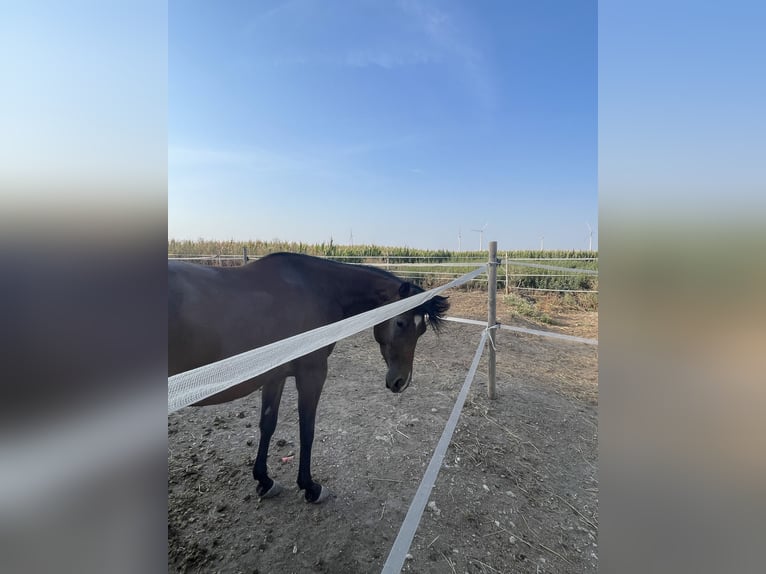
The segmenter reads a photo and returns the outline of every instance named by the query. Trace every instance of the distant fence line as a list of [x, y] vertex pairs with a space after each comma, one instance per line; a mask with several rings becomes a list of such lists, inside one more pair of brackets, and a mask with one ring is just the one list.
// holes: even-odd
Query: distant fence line
[[[420, 256], [416, 255], [400, 256], [393, 255], [389, 256], [383, 255], [370, 256], [358, 255], [315, 255], [319, 258], [339, 260], [343, 259], [364, 260], [378, 260], [417, 259], [423, 261], [433, 261], [447, 264], [470, 263], [482, 264], [483, 260], [479, 257], [475, 257], [468, 259], [449, 259], [445, 261], [445, 257], [435, 256]], [[215, 258], [242, 260], [242, 254], [197, 254], [189, 255], [169, 253], [167, 258], [180, 260], [199, 259], [217, 259]], [[511, 261], [598, 261], [598, 256], [591, 257], [516, 257]], [[267, 255], [248, 255], [248, 259], [258, 259]]]
[[[508, 295], [511, 289], [525, 292], [558, 293], [598, 294], [591, 281], [583, 276], [597, 277], [599, 271], [592, 269], [547, 265], [539, 262], [560, 262], [597, 263], [598, 257], [549, 257], [503, 258], [498, 262], [505, 268], [498, 271], [498, 283]], [[380, 267], [396, 273], [401, 278], [415, 282], [424, 287], [432, 286], [437, 281], [459, 277], [467, 269], [486, 264], [477, 258], [460, 259], [445, 261], [444, 257], [416, 256], [385, 256], [344, 255], [332, 256], [325, 255], [321, 258]], [[184, 255], [168, 254], [169, 260], [188, 261], [223, 266], [237, 266], [249, 261], [260, 259], [266, 256], [250, 256], [245, 252], [240, 255], [223, 254], [209, 255]], [[487, 283], [486, 275], [467, 282], [464, 288], [486, 288]], [[509, 271], [520, 267], [536, 268], [551, 271], [551, 273], [522, 273]]]

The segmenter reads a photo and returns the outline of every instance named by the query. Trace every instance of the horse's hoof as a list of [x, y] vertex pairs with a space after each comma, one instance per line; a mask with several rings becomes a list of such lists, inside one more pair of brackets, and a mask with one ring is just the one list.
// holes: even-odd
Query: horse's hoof
[[271, 488], [266, 492], [264, 494], [260, 495], [260, 499], [265, 499], [272, 498], [278, 495], [282, 492], [283, 488], [277, 481], [273, 481]]
[[331, 494], [330, 490], [320, 485], [320, 493], [316, 500], [312, 501], [311, 502], [311, 503], [316, 504], [318, 504], [324, 501], [328, 498], [329, 498]]

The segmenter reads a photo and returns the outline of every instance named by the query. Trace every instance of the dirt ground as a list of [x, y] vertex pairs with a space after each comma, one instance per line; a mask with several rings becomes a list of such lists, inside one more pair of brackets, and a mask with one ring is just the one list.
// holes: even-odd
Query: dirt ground
[[[481, 335], [481, 327], [449, 322], [439, 337], [430, 331], [418, 342], [413, 383], [403, 394], [395, 395], [384, 387], [385, 366], [370, 331], [339, 342], [331, 357], [328, 379], [320, 401], [313, 454], [313, 477], [335, 494], [322, 505], [306, 505], [296, 485], [298, 440], [296, 391], [288, 381], [269, 457], [270, 474], [287, 488], [278, 498], [259, 502], [251, 472], [257, 446], [260, 397], [256, 394], [226, 405], [183, 409], [168, 418], [168, 535], [170, 572], [293, 573], [379, 573], [464, 381]], [[497, 400], [486, 398], [486, 349], [435, 486], [406, 561], [405, 573], [566, 573], [598, 571], [597, 347], [501, 330], [498, 336]], [[550, 307], [556, 325], [542, 325], [518, 316], [500, 302], [497, 314], [503, 323], [597, 338], [597, 313]], [[481, 319], [486, 317], [486, 292], [451, 293], [451, 316]]]

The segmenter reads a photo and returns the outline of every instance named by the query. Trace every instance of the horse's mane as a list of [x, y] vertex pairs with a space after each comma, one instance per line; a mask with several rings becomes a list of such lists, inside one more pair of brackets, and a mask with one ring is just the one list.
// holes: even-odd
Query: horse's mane
[[[428, 321], [434, 331], [438, 333], [444, 325], [444, 315], [449, 308], [450, 304], [447, 297], [437, 295], [416, 308], [419, 311], [428, 316]], [[415, 285], [416, 293], [423, 292], [423, 289]]]
[[[450, 304], [447, 297], [437, 295], [423, 304], [415, 308], [419, 312], [428, 316], [428, 321], [434, 331], [438, 333], [444, 325], [444, 315], [449, 308]], [[379, 268], [366, 265], [358, 265], [366, 270], [395, 279], [401, 282], [410, 284], [411, 294], [423, 293], [425, 290], [419, 286], [403, 279], [388, 271]]]
[[[449, 309], [450, 305], [446, 297], [437, 295], [416, 308], [416, 311], [428, 316], [428, 321], [434, 331], [439, 332], [444, 323], [444, 314]], [[368, 272], [404, 283], [410, 283], [412, 294], [423, 293], [424, 289], [395, 275], [395, 274], [383, 269], [369, 265], [359, 264], [354, 264], [354, 267], [362, 269]], [[264, 257], [289, 257], [319, 259], [319, 260], [330, 264], [341, 265], [348, 265], [350, 264], [328, 259], [324, 259], [313, 256], [288, 252], [279, 252], [270, 254]]]

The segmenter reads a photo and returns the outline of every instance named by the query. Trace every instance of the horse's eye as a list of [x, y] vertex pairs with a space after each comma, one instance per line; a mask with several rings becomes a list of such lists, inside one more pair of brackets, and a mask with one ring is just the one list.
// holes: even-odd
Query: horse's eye
[[396, 326], [399, 328], [404, 328], [404, 321], [402, 320], [397, 320], [396, 322]]

